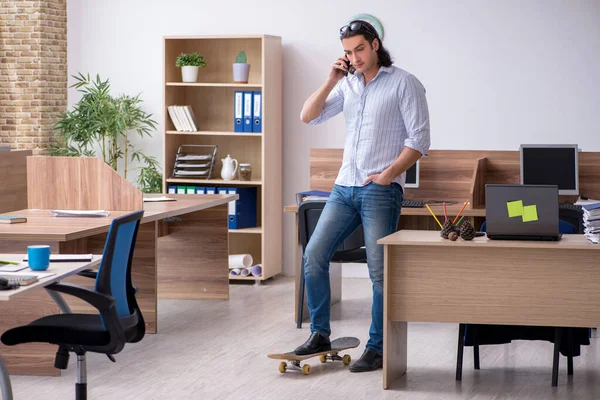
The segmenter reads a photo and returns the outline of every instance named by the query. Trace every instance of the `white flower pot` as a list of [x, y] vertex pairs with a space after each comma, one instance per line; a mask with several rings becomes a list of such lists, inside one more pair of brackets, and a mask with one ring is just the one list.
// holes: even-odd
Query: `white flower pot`
[[198, 66], [183, 66], [182, 68], [181, 66], [182, 72], [182, 81], [185, 82], [190, 82], [194, 83], [198, 81], [197, 80], [199, 68]]
[[250, 70], [250, 64], [237, 63], [233, 63], [233, 79], [234, 83], [248, 83], [248, 79]]

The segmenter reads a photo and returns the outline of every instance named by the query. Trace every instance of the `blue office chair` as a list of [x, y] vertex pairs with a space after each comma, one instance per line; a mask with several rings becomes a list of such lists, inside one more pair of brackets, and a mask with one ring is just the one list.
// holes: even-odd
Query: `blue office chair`
[[10, 329], [2, 335], [1, 340], [7, 346], [33, 342], [50, 343], [59, 345], [55, 360], [55, 368], [67, 369], [70, 351], [77, 354], [77, 367], [76, 400], [83, 400], [87, 399], [86, 365], [85, 352], [105, 353], [111, 361], [116, 362], [112, 355], [119, 353], [124, 347], [125, 343], [139, 342], [145, 335], [145, 322], [135, 298], [135, 292], [131, 278], [131, 266], [139, 225], [144, 212], [140, 210], [114, 219], [111, 224], [105, 244], [102, 261], [96, 275], [96, 282], [94, 290], [70, 284], [55, 283], [45, 287], [50, 290], [75, 296], [89, 303], [98, 310], [100, 314], [61, 314], [45, 316], [27, 325]]
[[[500, 344], [509, 343], [513, 340], [541, 340], [554, 342], [554, 351], [552, 375], [552, 386], [557, 386], [558, 377], [559, 353], [567, 357], [568, 365], [568, 375], [573, 375], [573, 356], [580, 356], [580, 345], [590, 345], [591, 328], [556, 327], [534, 326], [466, 324], [459, 324], [458, 344], [456, 374], [456, 380], [460, 381], [462, 377], [463, 351], [464, 346], [474, 346], [474, 369], [480, 369], [479, 354], [479, 344]], [[580, 231], [576, 226], [559, 219], [559, 232], [565, 234], [576, 234]], [[480, 229], [482, 233], [486, 231], [486, 222], [484, 221]], [[567, 340], [561, 340], [566, 336]]]

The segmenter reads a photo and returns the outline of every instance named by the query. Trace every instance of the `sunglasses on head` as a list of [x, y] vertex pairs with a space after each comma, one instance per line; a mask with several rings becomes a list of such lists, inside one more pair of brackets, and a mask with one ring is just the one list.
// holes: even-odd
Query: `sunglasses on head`
[[373, 27], [371, 27], [368, 23], [357, 21], [356, 21], [346, 25], [342, 26], [340, 29], [340, 36], [343, 36], [348, 30], [353, 31], [358, 31], [362, 29], [377, 38], [378, 38], [378, 34]]

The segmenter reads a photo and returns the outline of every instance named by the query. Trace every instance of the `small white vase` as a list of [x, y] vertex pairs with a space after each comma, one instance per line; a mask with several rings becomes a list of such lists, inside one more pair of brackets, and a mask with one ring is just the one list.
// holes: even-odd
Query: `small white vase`
[[181, 67], [182, 71], [182, 81], [185, 82], [190, 82], [194, 83], [197, 82], [199, 67], [197, 66], [183, 66]]
[[250, 70], [250, 64], [242, 63], [233, 63], [233, 79], [234, 83], [248, 83], [248, 79]]

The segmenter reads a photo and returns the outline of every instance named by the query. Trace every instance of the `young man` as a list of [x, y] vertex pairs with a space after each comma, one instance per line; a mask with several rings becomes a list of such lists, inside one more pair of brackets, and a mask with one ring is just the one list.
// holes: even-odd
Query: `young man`
[[[392, 66], [392, 61], [377, 32], [368, 22], [356, 20], [341, 28], [340, 35], [345, 55], [334, 62], [328, 77], [321, 87], [306, 100], [301, 113], [301, 120], [311, 125], [321, 123], [343, 111], [347, 127], [342, 167], [303, 257], [307, 297], [311, 320], [311, 334], [308, 340], [296, 349], [297, 354], [306, 354], [330, 349], [330, 296], [329, 261], [339, 246], [362, 222], [364, 234], [368, 268], [373, 290], [372, 319], [368, 342], [362, 357], [349, 368], [353, 372], [371, 371], [382, 367], [383, 339], [383, 246], [377, 244], [377, 240], [396, 231], [400, 214], [406, 170], [428, 151], [430, 145], [429, 116], [424, 87], [414, 76], [399, 68]], [[348, 61], [355, 70], [345, 75], [349, 68]]]

